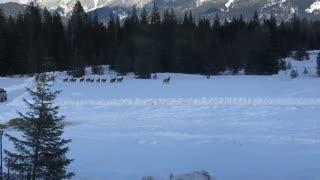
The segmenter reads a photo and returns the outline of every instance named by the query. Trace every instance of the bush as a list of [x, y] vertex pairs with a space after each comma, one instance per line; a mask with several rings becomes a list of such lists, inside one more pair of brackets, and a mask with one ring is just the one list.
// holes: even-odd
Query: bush
[[304, 60], [309, 60], [309, 55], [305, 48], [300, 48], [295, 52], [294, 53], [294, 58], [301, 61]]
[[83, 67], [76, 67], [74, 68], [70, 71], [68, 71], [68, 75], [72, 75], [71, 76], [76, 78], [83, 77], [85, 74], [85, 68]]
[[283, 59], [281, 59], [279, 65], [281, 70], [287, 70], [287, 65], [285, 60]]
[[292, 67], [291, 63], [289, 62], [287, 66], [287, 69], [291, 69]]
[[298, 77], [299, 75], [298, 71], [296, 70], [291, 70], [291, 78], [294, 79]]
[[102, 66], [93, 66], [91, 70], [92, 70], [92, 74], [101, 75], [105, 74], [104, 73], [104, 70]]
[[156, 73], [155, 72], [152, 76], [152, 79], [157, 79], [158, 78]]

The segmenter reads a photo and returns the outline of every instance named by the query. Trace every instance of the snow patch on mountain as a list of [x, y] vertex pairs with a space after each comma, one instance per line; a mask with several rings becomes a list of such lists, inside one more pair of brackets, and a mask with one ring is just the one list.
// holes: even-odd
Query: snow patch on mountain
[[315, 1], [317, 2], [312, 3], [309, 8], [305, 10], [307, 13], [314, 13], [314, 11], [316, 11], [320, 10], [320, 1]]
[[228, 11], [229, 9], [229, 8], [234, 2], [234, 0], [228, 0], [228, 1], [225, 5], [227, 9]]
[[94, 4], [95, 10], [97, 8], [99, 1], [100, 0], [94, 0]]
[[196, 7], [200, 6], [205, 2], [209, 0], [207, 0], [197, 0], [196, 3]]

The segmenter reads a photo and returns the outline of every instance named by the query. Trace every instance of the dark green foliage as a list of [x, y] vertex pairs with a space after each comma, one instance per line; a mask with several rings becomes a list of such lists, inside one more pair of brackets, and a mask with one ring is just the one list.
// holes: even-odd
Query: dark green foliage
[[154, 2], [151, 14], [150, 17], [151, 15], [150, 20], [150, 24], [153, 25], [160, 25], [161, 23], [161, 19], [159, 10], [155, 2]]
[[287, 67], [287, 69], [292, 69], [292, 65], [291, 62], [288, 62]]
[[309, 60], [309, 55], [306, 49], [304, 48], [299, 48], [298, 50], [294, 52], [294, 58], [301, 61], [304, 60]]
[[292, 79], [294, 79], [298, 77], [299, 75], [298, 71], [293, 69], [293, 71], [292, 69], [290, 75]]
[[229, 70], [235, 74], [244, 69], [247, 74], [268, 75], [277, 73], [281, 69], [285, 69], [285, 62], [279, 60], [289, 55], [292, 51], [296, 51], [295, 57], [301, 60], [308, 59], [307, 49], [320, 49], [320, 20], [310, 21], [298, 18], [295, 14], [289, 21], [279, 23], [273, 15], [268, 18], [261, 20], [257, 10], [246, 23], [242, 15], [222, 22], [217, 14], [213, 20], [194, 17], [191, 11], [185, 11], [185, 15], [180, 20], [176, 15], [173, 9], [165, 9], [162, 16], [155, 0], [150, 12], [133, 6], [124, 22], [120, 23], [119, 17], [111, 14], [107, 25], [100, 23], [98, 17], [88, 15], [84, 10], [79, 0], [75, 5], [66, 27], [62, 24], [60, 15], [56, 13], [52, 14], [47, 10], [41, 11], [36, 3], [31, 3], [24, 14], [20, 14], [16, 18], [6, 17], [0, 12], [0, 75], [29, 74], [46, 71], [43, 64], [49, 58], [54, 66], [53, 70], [67, 70], [73, 77], [80, 77], [84, 75], [84, 68], [88, 66], [98, 67], [103, 64], [122, 74], [133, 72], [142, 78], [149, 78], [151, 73], [164, 72], [195, 73], [209, 75], [219, 74], [224, 71]]
[[5, 159], [6, 165], [10, 170], [10, 177], [15, 177], [18, 179], [69, 179], [75, 174], [67, 171], [67, 166], [73, 161], [65, 157], [69, 149], [66, 145], [71, 141], [61, 137], [63, 133], [65, 116], [59, 116], [59, 107], [54, 105], [54, 101], [59, 92], [51, 92], [50, 87], [53, 79], [43, 73], [39, 78], [36, 91], [32, 91], [31, 89], [27, 89], [32, 98], [32, 101], [23, 100], [30, 111], [26, 113], [18, 113], [20, 117], [16, 122], [18, 123], [11, 122], [11, 126], [20, 132], [23, 136], [19, 137], [7, 134], [4, 135], [14, 144], [15, 151], [11, 151], [5, 150]]
[[283, 59], [281, 59], [279, 63], [280, 63], [279, 66], [280, 64], [280, 69], [283, 70], [287, 70], [287, 68], [288, 68], [285, 60]]
[[104, 73], [104, 70], [102, 66], [96, 65], [97, 66], [93, 66], [92, 69], [92, 74], [101, 75], [105, 74]]

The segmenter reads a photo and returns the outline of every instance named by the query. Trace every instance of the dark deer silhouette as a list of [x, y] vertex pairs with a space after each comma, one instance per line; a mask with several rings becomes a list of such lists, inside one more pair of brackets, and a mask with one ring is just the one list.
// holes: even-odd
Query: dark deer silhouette
[[101, 79], [102, 83], [105, 83], [107, 80], [108, 79]]
[[163, 80], [164, 85], [165, 84], [169, 84], [170, 82], [170, 77], [169, 77]]
[[117, 82], [121, 83], [124, 78], [122, 77], [118, 78], [117, 77]]
[[91, 80], [91, 78], [87, 78], [86, 81], [86, 82], [90, 82]]
[[67, 78], [63, 79], [63, 82], [68, 82], [68, 80], [70, 79]]
[[116, 77], [115, 77], [111, 79], [110, 82], [110, 83], [114, 83], [116, 81]]
[[69, 82], [76, 82], [77, 80], [78, 79], [72, 78], [71, 78]]
[[80, 81], [80, 83], [84, 82], [85, 78], [81, 78]]
[[100, 83], [101, 79], [100, 78], [95, 81], [98, 83]]

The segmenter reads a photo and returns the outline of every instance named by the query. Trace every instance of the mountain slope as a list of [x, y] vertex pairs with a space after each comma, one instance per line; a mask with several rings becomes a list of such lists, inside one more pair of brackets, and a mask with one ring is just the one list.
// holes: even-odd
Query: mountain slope
[[[280, 19], [283, 20], [287, 20], [295, 13], [300, 16], [310, 18], [319, 18], [320, 12], [320, 0], [245, 0], [155, 0], [161, 9], [168, 8], [174, 8], [177, 12], [182, 13], [187, 10], [192, 10], [195, 15], [211, 17], [217, 14], [224, 18], [231, 18], [234, 16], [244, 15], [244, 17], [249, 17], [253, 14], [254, 10], [258, 10], [261, 16], [268, 16], [272, 13]], [[112, 12], [122, 14], [134, 5], [136, 5], [140, 8], [144, 6], [150, 8], [152, 4], [153, 0], [80, 0], [86, 11], [92, 11], [98, 15], [103, 20]], [[57, 10], [62, 14], [69, 15], [72, 10], [72, 8], [76, 1], [74, 0], [38, 0], [37, 2], [42, 6], [54, 11]], [[17, 0], [21, 3], [26, 3], [26, 0]]]
[[24, 5], [12, 2], [7, 3], [1, 4], [0, 5], [0, 9], [2, 9], [3, 13], [7, 15], [15, 16], [19, 14], [19, 12], [21, 12], [25, 11], [26, 6]]

